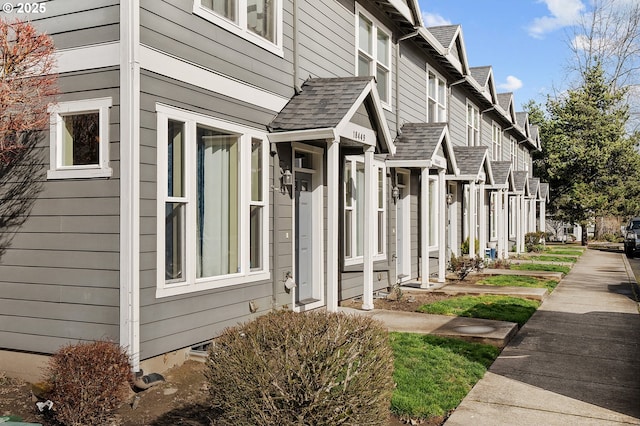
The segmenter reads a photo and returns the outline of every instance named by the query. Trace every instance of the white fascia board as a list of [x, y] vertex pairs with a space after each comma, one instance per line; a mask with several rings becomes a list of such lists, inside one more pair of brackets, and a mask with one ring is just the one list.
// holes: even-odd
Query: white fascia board
[[387, 167], [406, 168], [431, 168], [433, 163], [429, 160], [386, 160], [385, 163]]
[[495, 184], [491, 185], [485, 185], [485, 189], [490, 190], [501, 190], [508, 189], [508, 185], [506, 184]]
[[433, 36], [433, 34], [423, 27], [419, 27], [418, 30], [418, 34], [427, 42], [442, 56], [447, 56], [446, 48]]
[[248, 84], [232, 77], [221, 74], [213, 70], [185, 60], [145, 45], [140, 45], [140, 67], [146, 70], [217, 93], [222, 95], [277, 112], [281, 111], [290, 99], [276, 94], [256, 86]]
[[120, 42], [109, 42], [65, 49], [59, 49], [55, 52], [56, 64], [53, 72], [61, 74], [69, 72], [119, 66], [120, 66]]
[[410, 9], [407, 4], [406, 4], [400, 0], [388, 0], [391, 5], [396, 8], [396, 10], [402, 14], [411, 24], [415, 26], [415, 22], [412, 14]]
[[321, 129], [298, 130], [292, 131], [287, 131], [272, 133], [268, 133], [267, 136], [269, 142], [274, 143], [298, 141], [311, 140], [325, 140], [330, 139], [335, 141], [339, 141], [339, 137], [335, 128], [323, 128]]

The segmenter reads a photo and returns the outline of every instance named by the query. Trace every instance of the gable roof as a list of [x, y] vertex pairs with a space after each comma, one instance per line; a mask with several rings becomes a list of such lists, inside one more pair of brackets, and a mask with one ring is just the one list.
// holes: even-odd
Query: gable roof
[[492, 67], [490, 66], [482, 66], [480, 67], [473, 67], [469, 68], [469, 73], [471, 78], [477, 82], [481, 92], [493, 104], [497, 104], [497, 98], [494, 81]]
[[488, 161], [488, 148], [485, 146], [474, 146], [470, 147], [462, 146], [455, 146], [453, 149], [456, 160], [459, 170], [459, 174], [458, 178], [462, 180], [480, 180], [484, 177], [485, 182], [493, 183], [493, 177], [491, 171], [490, 161]]
[[540, 199], [544, 201], [549, 201], [549, 195], [550, 197], [549, 190], [549, 185], [550, 184], [541, 182], [539, 187], [540, 191]]
[[[271, 132], [269, 138], [272, 142], [278, 140], [301, 140], [318, 139], [324, 137], [333, 137], [337, 140], [341, 131], [348, 124], [360, 107], [364, 105], [376, 132], [381, 151], [394, 153], [395, 149], [375, 85], [373, 77], [346, 77], [342, 78], [319, 78], [309, 79], [303, 84], [299, 93], [293, 96], [290, 100], [271, 122], [268, 127]], [[273, 136], [286, 132], [290, 135]]]
[[526, 112], [516, 112], [516, 124], [518, 124], [524, 132], [525, 137], [529, 137], [530, 135], [530, 130], [529, 126], [528, 113]]
[[514, 175], [515, 191], [528, 195], [529, 191], [528, 180], [528, 171], [516, 171], [512, 174]]
[[496, 96], [498, 104], [501, 108], [506, 114], [505, 118], [513, 124], [516, 124], [516, 117], [514, 105], [514, 96], [512, 92], [506, 92], [504, 93], [498, 93]]
[[535, 147], [539, 150], [541, 149], [541, 145], [539, 133], [539, 126], [537, 125], [532, 125], [530, 126], [531, 134], [531, 139], [533, 140]]
[[439, 26], [427, 27], [427, 30], [431, 33], [444, 49], [444, 54], [446, 58], [455, 68], [461, 75], [468, 75], [469, 69], [464, 41], [462, 31], [462, 27], [459, 25], [448, 25], [444, 26]]
[[530, 193], [530, 196], [534, 198], [539, 198], [539, 191], [540, 179], [538, 178], [529, 178], [528, 181]]
[[512, 170], [512, 165], [511, 161], [491, 161], [491, 168], [493, 176], [494, 186], [505, 189], [513, 190], [514, 186], [514, 180]]
[[[434, 164], [439, 161], [436, 157], [441, 147], [447, 157], [446, 159], [452, 164], [452, 168], [456, 168], [455, 158], [453, 152], [449, 139], [448, 127], [446, 123], [405, 123], [394, 142], [396, 147], [396, 152], [393, 158], [386, 161], [388, 165], [396, 167], [427, 167], [431, 168]], [[437, 166], [446, 167], [446, 164], [435, 164]]]

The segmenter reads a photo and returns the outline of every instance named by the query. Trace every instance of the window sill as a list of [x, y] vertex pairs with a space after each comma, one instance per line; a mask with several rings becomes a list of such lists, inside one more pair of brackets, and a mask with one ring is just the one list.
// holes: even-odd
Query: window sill
[[[284, 51], [282, 45], [271, 42], [229, 20], [217, 15], [205, 7], [194, 2], [193, 13], [198, 16], [244, 39], [261, 48], [281, 57], [284, 57]], [[281, 33], [282, 22], [280, 20], [278, 33]], [[275, 36], [282, 40], [282, 35], [280, 34]]]
[[110, 178], [114, 171], [110, 168], [75, 168], [73, 169], [67, 169], [47, 170], [47, 180], [77, 179], [106, 178]]
[[209, 278], [194, 282], [196, 283], [170, 284], [156, 289], [156, 298], [161, 298], [173, 296], [177, 296], [191, 293], [222, 288], [234, 285], [249, 284], [263, 281], [270, 280], [271, 276], [270, 272], [257, 272], [245, 275], [213, 279]]

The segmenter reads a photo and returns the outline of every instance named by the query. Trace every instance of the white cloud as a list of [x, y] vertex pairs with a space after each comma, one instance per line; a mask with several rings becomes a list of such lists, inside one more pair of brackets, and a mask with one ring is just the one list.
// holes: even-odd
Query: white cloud
[[450, 25], [453, 23], [440, 15], [426, 12], [423, 11], [422, 14], [424, 25], [426, 27], [441, 26]]
[[545, 3], [551, 15], [536, 18], [528, 28], [529, 35], [535, 38], [542, 38], [545, 34], [566, 26], [570, 26], [577, 23], [586, 8], [584, 4], [581, 0], [538, 0], [538, 3]]
[[506, 79], [506, 82], [504, 83], [499, 84], [498, 87], [503, 90], [510, 92], [515, 91], [519, 89], [523, 86], [523, 84], [521, 80], [514, 76], [509, 75]]

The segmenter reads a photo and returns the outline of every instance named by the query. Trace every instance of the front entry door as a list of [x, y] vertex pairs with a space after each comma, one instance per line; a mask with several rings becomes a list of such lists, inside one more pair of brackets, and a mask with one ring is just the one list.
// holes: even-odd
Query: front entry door
[[296, 275], [295, 280], [297, 284], [296, 303], [303, 304], [315, 301], [313, 297], [313, 260], [314, 256], [313, 249], [313, 208], [312, 175], [308, 173], [296, 172], [295, 177], [295, 267]]
[[397, 282], [403, 282], [411, 279], [411, 244], [410, 215], [410, 197], [409, 174], [398, 173], [398, 198], [396, 204], [396, 256]]

